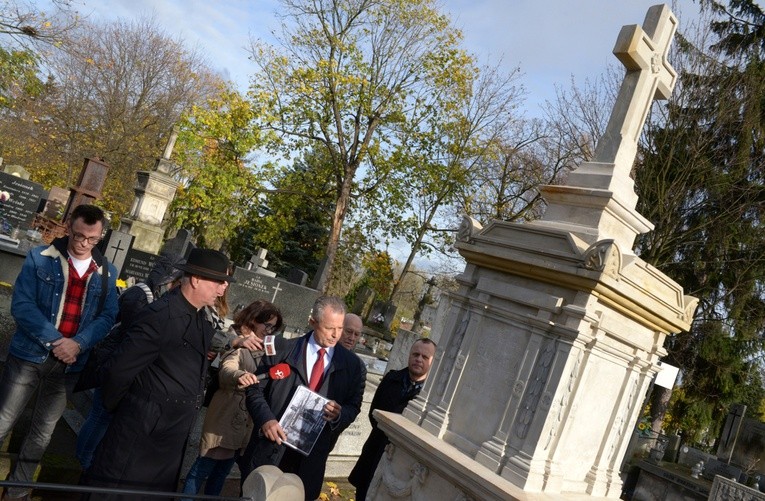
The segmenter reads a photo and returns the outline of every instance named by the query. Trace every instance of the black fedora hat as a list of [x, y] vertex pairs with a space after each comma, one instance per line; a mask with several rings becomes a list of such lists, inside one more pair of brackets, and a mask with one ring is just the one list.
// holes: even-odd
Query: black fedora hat
[[230, 263], [228, 258], [222, 253], [218, 251], [210, 249], [195, 248], [191, 250], [188, 258], [185, 262], [175, 265], [176, 268], [185, 272], [185, 273], [215, 280], [220, 280], [230, 282], [235, 282], [233, 276], [228, 275], [228, 271]]

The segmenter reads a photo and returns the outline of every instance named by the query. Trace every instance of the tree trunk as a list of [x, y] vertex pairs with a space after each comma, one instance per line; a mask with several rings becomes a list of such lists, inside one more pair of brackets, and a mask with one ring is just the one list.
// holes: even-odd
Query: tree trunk
[[351, 185], [357, 169], [353, 166], [347, 166], [345, 170], [345, 176], [342, 183], [333, 216], [331, 228], [326, 250], [326, 264], [317, 284], [317, 289], [323, 294], [327, 293], [328, 287], [339, 245], [340, 236], [350, 197]]

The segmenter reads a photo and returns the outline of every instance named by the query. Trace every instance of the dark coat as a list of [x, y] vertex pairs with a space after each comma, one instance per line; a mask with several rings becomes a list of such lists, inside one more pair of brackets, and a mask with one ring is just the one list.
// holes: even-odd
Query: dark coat
[[375, 393], [370, 407], [369, 418], [372, 425], [372, 430], [362, 449], [358, 460], [348, 478], [349, 482], [357, 488], [356, 499], [363, 501], [380, 460], [389, 441], [386, 435], [377, 427], [377, 423], [372, 414], [375, 409], [401, 414], [406, 407], [409, 401], [416, 397], [420, 390], [422, 385], [417, 385], [414, 390], [407, 391], [407, 387], [411, 382], [408, 373], [408, 367], [403, 369], [390, 371], [382, 379]]
[[[133, 322], [124, 341], [119, 346], [111, 359], [102, 388], [105, 408], [116, 413], [97, 451], [91, 468], [87, 473], [86, 483], [95, 486], [128, 488], [172, 492], [176, 490], [188, 434], [200, 409], [208, 364], [206, 356], [214, 332], [203, 311], [193, 307], [177, 288], [149, 305], [141, 311], [141, 317]], [[121, 499], [116, 497], [110, 498], [99, 495], [97, 499]], [[127, 496], [123, 499], [140, 499], [135, 496]]]
[[[309, 377], [306, 373], [305, 355], [307, 343], [312, 331], [300, 338], [291, 340], [277, 339], [276, 345], [277, 355], [262, 358], [262, 363], [266, 368], [282, 362], [290, 364], [291, 373], [288, 378], [248, 387], [246, 393], [247, 408], [253, 419], [255, 430], [245, 453], [245, 459], [249, 466], [249, 471], [243, 472], [243, 479], [254, 469], [264, 464], [279, 465], [285, 452], [286, 445], [278, 445], [262, 436], [261, 427], [267, 421], [281, 418], [298, 386], [308, 386]], [[306, 499], [315, 500], [320, 494], [327, 458], [331, 449], [333, 432], [340, 433], [354, 421], [360, 411], [365, 385], [365, 368], [363, 363], [355, 354], [341, 346], [337, 345], [318, 393], [340, 404], [342, 410], [337, 423], [327, 423], [308, 457], [300, 456], [294, 472], [302, 479], [305, 489]]]

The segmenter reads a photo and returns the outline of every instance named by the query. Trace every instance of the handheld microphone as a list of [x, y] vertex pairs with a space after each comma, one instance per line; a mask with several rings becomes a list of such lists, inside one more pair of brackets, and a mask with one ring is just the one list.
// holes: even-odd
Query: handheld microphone
[[269, 369], [268, 373], [264, 373], [256, 376], [258, 381], [262, 381], [268, 379], [278, 380], [287, 378], [290, 374], [291, 370], [290, 366], [286, 363], [280, 363], [273, 366]]

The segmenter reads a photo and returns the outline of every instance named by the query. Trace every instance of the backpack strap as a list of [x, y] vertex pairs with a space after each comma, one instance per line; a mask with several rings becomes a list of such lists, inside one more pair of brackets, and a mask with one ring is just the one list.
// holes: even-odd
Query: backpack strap
[[147, 284], [143, 282], [140, 282], [136, 284], [136, 285], [143, 290], [146, 295], [148, 303], [152, 303], [154, 301], [154, 297], [152, 292], [150, 288]]
[[102, 276], [102, 293], [100, 298], [98, 304], [95, 316], [97, 317], [102, 312], [108, 292], [109, 269], [108, 267], [109, 263], [106, 256], [102, 255], [102, 264], [104, 272]]

